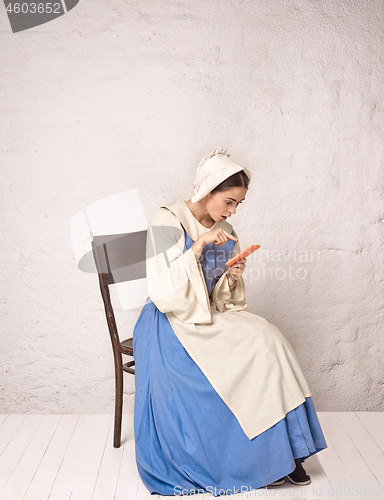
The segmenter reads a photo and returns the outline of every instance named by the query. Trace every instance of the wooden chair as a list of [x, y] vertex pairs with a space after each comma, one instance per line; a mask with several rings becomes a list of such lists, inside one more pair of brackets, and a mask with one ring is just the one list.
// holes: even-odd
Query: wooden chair
[[134, 375], [135, 371], [133, 367], [135, 363], [134, 359], [123, 364], [122, 359], [122, 354], [133, 357], [133, 338], [129, 338], [121, 342], [119, 336], [116, 324], [114, 312], [110, 296], [109, 285], [146, 277], [146, 247], [147, 229], [140, 232], [94, 236], [92, 242], [92, 249], [98, 273], [101, 293], [104, 305], [107, 323], [112, 344], [115, 368], [115, 409], [113, 446], [118, 449], [121, 444], [122, 411], [123, 403], [123, 371]]

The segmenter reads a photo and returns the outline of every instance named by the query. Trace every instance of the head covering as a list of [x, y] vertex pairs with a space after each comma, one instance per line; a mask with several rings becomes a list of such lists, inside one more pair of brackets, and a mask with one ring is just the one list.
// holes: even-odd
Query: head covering
[[194, 183], [194, 193], [191, 199], [191, 203], [196, 203], [202, 199], [223, 181], [232, 175], [242, 170], [245, 172], [249, 179], [251, 179], [251, 172], [246, 168], [236, 163], [230, 159], [226, 149], [216, 147], [213, 151], [202, 160], [197, 168]]

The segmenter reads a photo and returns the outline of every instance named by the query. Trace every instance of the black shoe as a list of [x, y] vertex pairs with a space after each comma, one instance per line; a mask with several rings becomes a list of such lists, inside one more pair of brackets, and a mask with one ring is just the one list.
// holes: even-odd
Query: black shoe
[[285, 481], [285, 477], [281, 478], [268, 485], [269, 486], [277, 486], [282, 485]]
[[311, 483], [311, 479], [309, 475], [307, 475], [301, 463], [300, 458], [296, 459], [295, 460], [296, 466], [295, 470], [291, 473], [287, 475], [287, 477], [293, 484], [300, 485], [307, 485]]

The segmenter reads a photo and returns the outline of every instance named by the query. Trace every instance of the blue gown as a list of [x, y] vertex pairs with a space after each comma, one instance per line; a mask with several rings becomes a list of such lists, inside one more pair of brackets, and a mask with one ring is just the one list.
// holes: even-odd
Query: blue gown
[[[251, 440], [247, 437], [235, 416], [213, 388], [199, 367], [191, 358], [175, 334], [166, 315], [148, 298], [136, 323], [133, 333], [133, 347], [135, 363], [135, 384], [134, 427], [136, 462], [141, 479], [150, 493], [164, 495], [182, 495], [209, 492], [213, 495], [233, 494], [263, 487], [295, 470], [294, 457], [303, 460], [327, 447], [311, 397], [307, 397], [304, 403], [286, 414], [285, 418]], [[209, 295], [218, 279], [226, 269], [222, 255], [223, 251], [227, 252], [227, 259], [231, 257], [235, 241], [229, 240], [221, 247], [213, 244], [205, 245], [200, 259]], [[193, 242], [184, 228], [186, 252]], [[211, 258], [217, 250], [221, 252], [220, 259]]]

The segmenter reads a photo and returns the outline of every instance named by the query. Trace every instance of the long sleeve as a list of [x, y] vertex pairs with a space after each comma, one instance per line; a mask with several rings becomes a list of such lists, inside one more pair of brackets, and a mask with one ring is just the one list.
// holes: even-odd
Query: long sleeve
[[184, 252], [185, 244], [185, 238], [183, 228], [176, 216], [166, 208], [160, 208], [153, 216], [148, 230], [146, 256], [146, 270], [148, 295], [160, 311], [164, 313], [170, 312], [184, 323], [211, 323], [211, 314], [208, 294], [204, 282], [204, 277], [200, 262], [196, 258], [192, 248]]
[[[238, 280], [235, 289], [230, 292], [227, 275], [229, 272], [229, 267], [219, 279], [211, 293], [211, 304], [213, 304], [214, 308], [220, 312], [224, 312], [228, 310], [245, 311], [250, 311], [250, 307], [246, 304], [245, 295], [245, 285], [242, 277]], [[235, 256], [241, 251], [239, 243], [239, 238], [235, 243], [231, 257]], [[238, 237], [234, 229], [232, 231], [237, 239]]]

